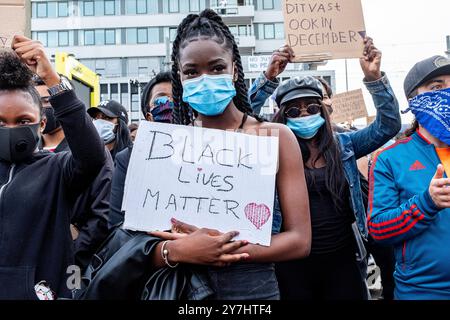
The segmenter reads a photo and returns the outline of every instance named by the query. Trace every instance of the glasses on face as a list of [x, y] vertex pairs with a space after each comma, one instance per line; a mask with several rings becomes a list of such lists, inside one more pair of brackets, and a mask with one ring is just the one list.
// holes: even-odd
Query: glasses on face
[[306, 107], [307, 108], [292, 107], [285, 111], [285, 116], [288, 118], [297, 118], [301, 116], [303, 110], [307, 110], [305, 111], [310, 115], [314, 115], [319, 113], [321, 108], [321, 105], [317, 104], [311, 104]]

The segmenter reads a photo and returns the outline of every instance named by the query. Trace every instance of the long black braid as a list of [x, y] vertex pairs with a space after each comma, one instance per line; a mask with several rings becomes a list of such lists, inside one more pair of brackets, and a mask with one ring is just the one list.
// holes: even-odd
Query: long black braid
[[236, 95], [233, 100], [238, 110], [254, 117], [259, 121], [263, 121], [263, 119], [253, 113], [252, 109], [248, 100], [247, 89], [244, 79], [244, 72], [238, 47], [233, 35], [222, 19], [217, 13], [210, 9], [206, 9], [198, 15], [194, 14], [188, 15], [177, 28], [177, 36], [173, 43], [172, 58], [172, 77], [174, 106], [173, 119], [173, 123], [187, 125], [193, 123], [195, 112], [182, 98], [183, 94], [183, 89], [180, 77], [179, 58], [180, 50], [186, 41], [200, 36], [205, 37], [215, 38], [218, 43], [222, 44], [228, 49], [232, 51], [233, 59], [237, 68], [238, 78], [235, 83]]

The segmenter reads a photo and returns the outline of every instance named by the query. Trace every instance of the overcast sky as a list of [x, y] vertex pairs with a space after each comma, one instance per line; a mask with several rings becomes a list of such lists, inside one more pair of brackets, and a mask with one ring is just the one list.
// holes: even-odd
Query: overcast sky
[[[402, 110], [406, 108], [407, 104], [403, 89], [403, 81], [407, 73], [416, 62], [435, 55], [445, 55], [446, 47], [446, 36], [450, 34], [450, 0], [362, 0], [364, 12], [367, 34], [373, 38], [376, 45], [383, 53], [382, 70], [386, 72], [390, 80], [400, 104]], [[336, 69], [336, 79], [337, 93], [346, 91], [345, 76], [345, 64], [343, 60], [335, 60], [318, 69]], [[363, 75], [357, 59], [348, 60], [349, 90], [361, 88]], [[368, 105], [369, 115], [376, 113], [367, 91], [365, 97]], [[409, 121], [411, 116], [403, 116], [403, 122]]]

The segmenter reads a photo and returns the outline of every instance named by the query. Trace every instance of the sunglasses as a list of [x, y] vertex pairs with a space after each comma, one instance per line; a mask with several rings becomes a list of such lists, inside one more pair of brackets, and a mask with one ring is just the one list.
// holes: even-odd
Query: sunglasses
[[[288, 118], [298, 118], [302, 114], [302, 110], [305, 110], [305, 108], [292, 107], [285, 111], [285, 116]], [[318, 104], [311, 104], [306, 107], [307, 114], [314, 115], [319, 113], [320, 111], [322, 106]]]

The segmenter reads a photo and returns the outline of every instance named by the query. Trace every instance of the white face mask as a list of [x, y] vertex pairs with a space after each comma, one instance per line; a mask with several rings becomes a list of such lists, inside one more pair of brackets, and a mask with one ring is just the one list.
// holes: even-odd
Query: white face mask
[[116, 139], [114, 131], [116, 125], [108, 121], [102, 119], [98, 119], [93, 121], [93, 123], [99, 135], [102, 139], [105, 144], [108, 144], [112, 142]]

